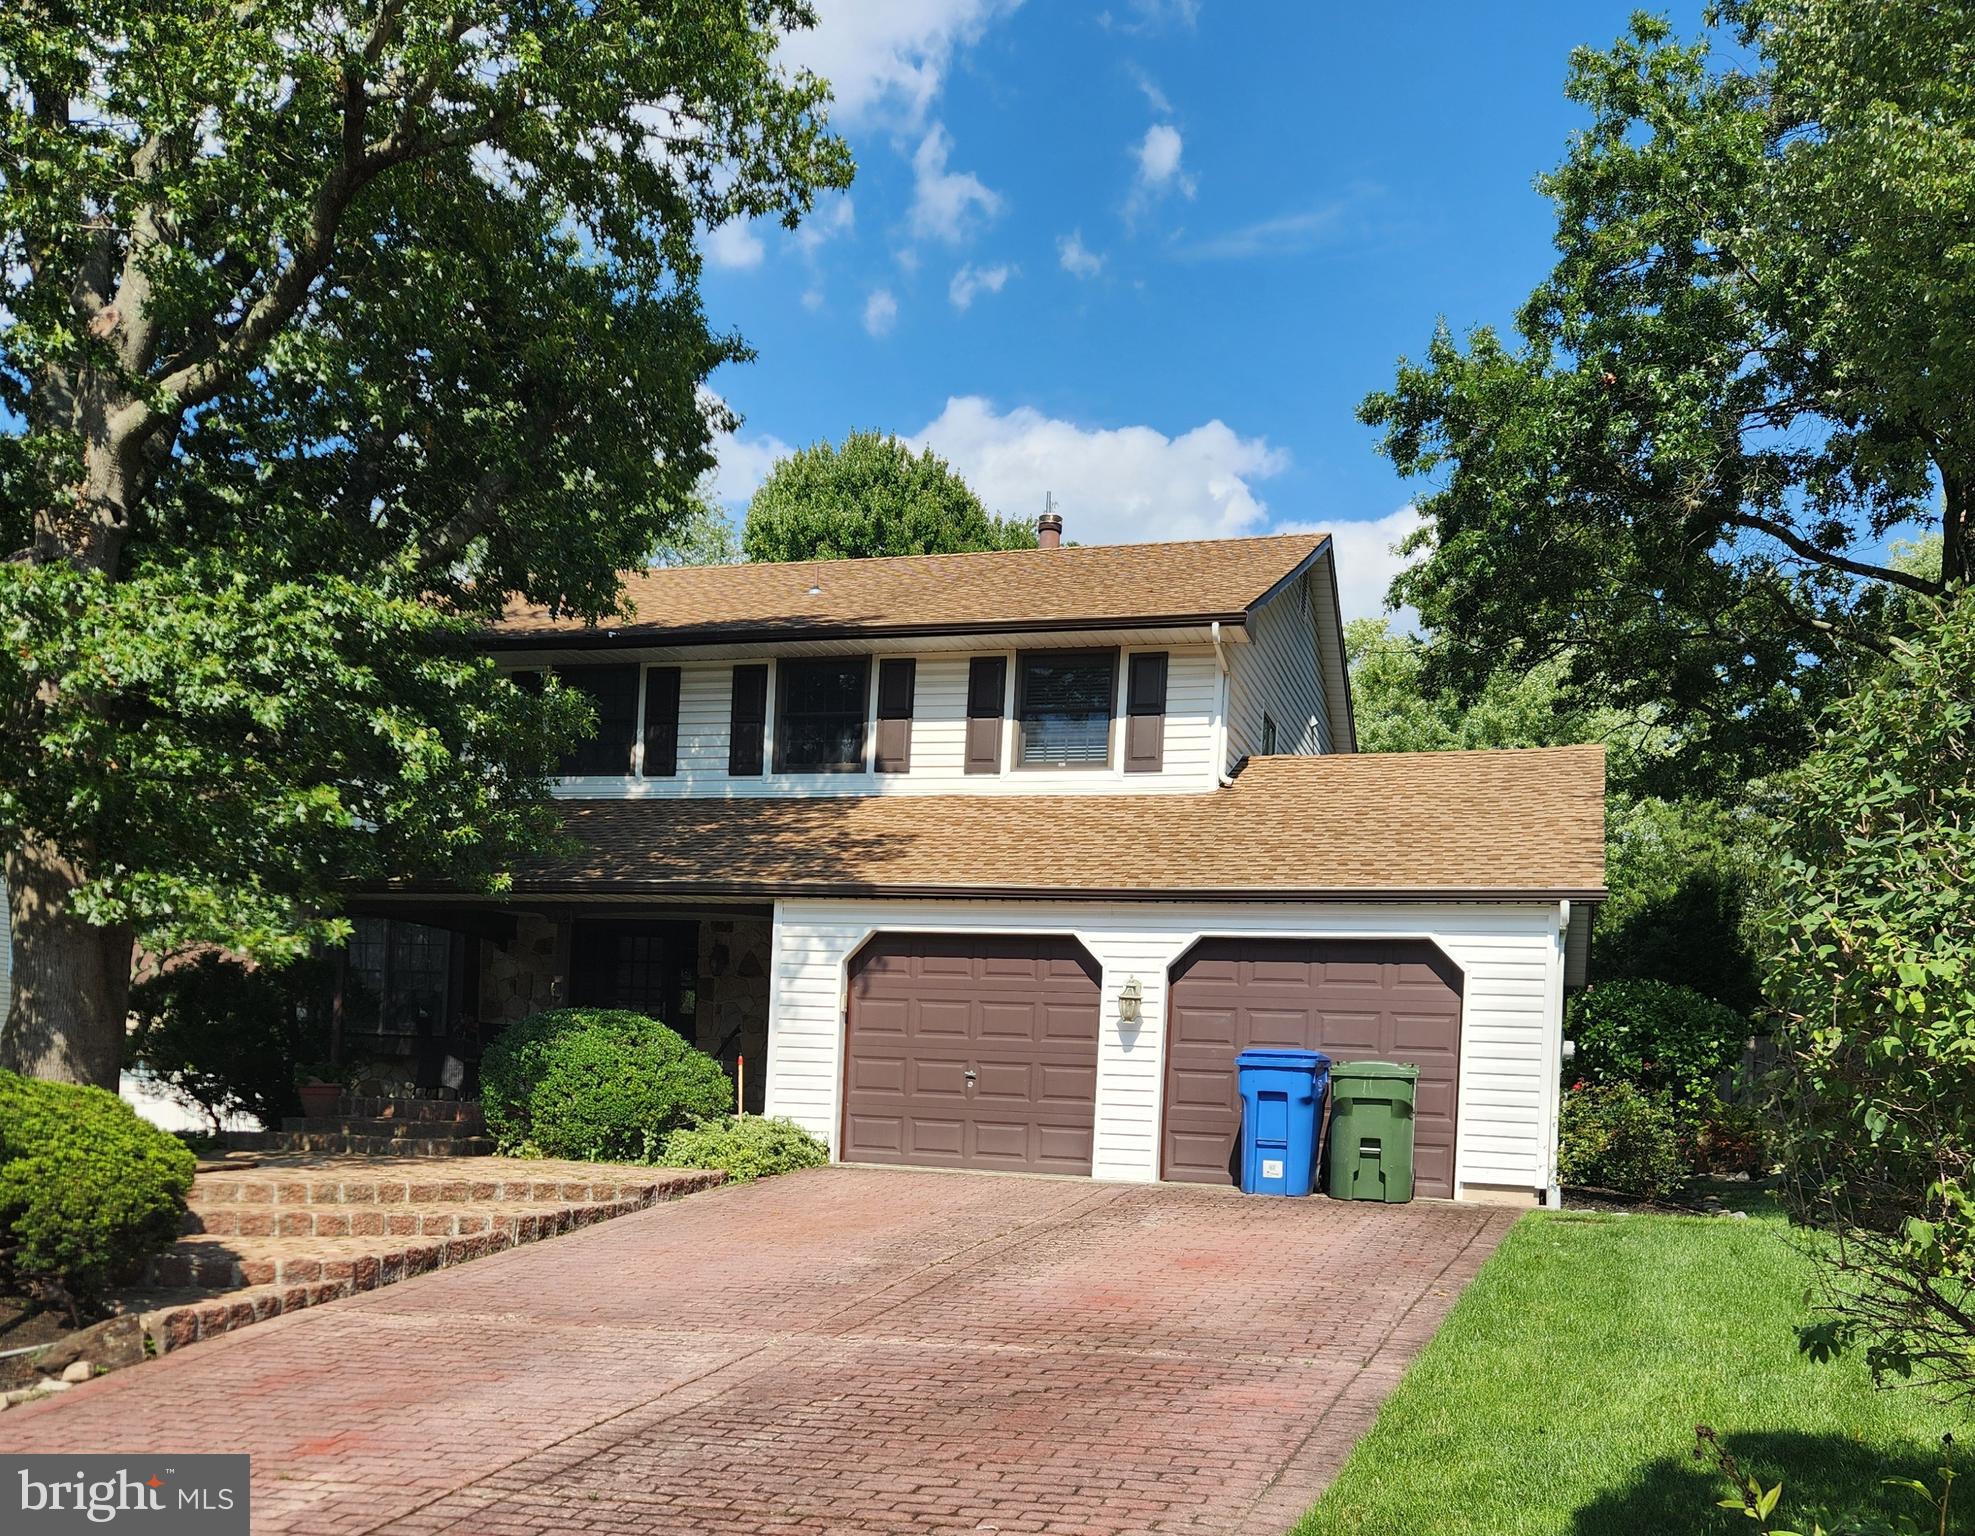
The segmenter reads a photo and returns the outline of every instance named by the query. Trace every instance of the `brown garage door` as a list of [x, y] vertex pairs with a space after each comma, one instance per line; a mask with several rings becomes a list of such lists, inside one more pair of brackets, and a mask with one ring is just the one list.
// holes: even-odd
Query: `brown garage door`
[[1089, 1174], [1091, 1170], [1100, 990], [1098, 966], [1074, 940], [1058, 937], [959, 935], [878, 935], [851, 962], [842, 1157], [850, 1161]]
[[1418, 1194], [1452, 1197], [1461, 994], [1461, 974], [1437, 947], [1424, 941], [1269, 940], [1207, 940], [1188, 953], [1173, 970], [1166, 1068], [1162, 1176], [1172, 1181], [1233, 1183], [1240, 1111], [1233, 1057], [1250, 1046], [1289, 1046], [1319, 1049], [1338, 1061], [1394, 1060], [1418, 1065], [1415, 1171]]

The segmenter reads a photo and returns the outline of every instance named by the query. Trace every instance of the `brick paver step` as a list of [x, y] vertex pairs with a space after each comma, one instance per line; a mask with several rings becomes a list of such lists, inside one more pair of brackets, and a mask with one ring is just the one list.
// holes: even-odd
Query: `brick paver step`
[[[486, 1201], [463, 1204], [410, 1204], [284, 1205], [237, 1203], [201, 1207], [187, 1212], [183, 1231], [191, 1238], [292, 1239], [369, 1237], [445, 1237], [474, 1235], [513, 1225], [519, 1217], [572, 1209], [592, 1209], [590, 1205], [558, 1205], [541, 1202], [499, 1203]], [[649, 1202], [630, 1200], [596, 1203], [594, 1208], [634, 1210]]]
[[482, 1105], [474, 1101], [421, 1099], [346, 1095], [339, 1103], [337, 1115], [361, 1118], [380, 1118], [443, 1124], [458, 1121], [481, 1122]]
[[698, 1170], [625, 1170], [600, 1177], [597, 1167], [486, 1158], [468, 1160], [352, 1159], [285, 1162], [199, 1174], [190, 1193], [189, 1204], [197, 1212], [234, 1204], [264, 1206], [434, 1204], [486, 1201], [536, 1201], [594, 1203], [672, 1198], [720, 1183], [720, 1175]]

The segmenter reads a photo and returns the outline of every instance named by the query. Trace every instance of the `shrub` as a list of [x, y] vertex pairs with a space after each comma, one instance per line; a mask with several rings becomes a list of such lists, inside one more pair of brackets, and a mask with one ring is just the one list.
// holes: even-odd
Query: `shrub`
[[229, 1114], [246, 1113], [270, 1128], [300, 1110], [294, 1089], [298, 1061], [328, 1055], [325, 1021], [329, 978], [323, 961], [304, 961], [281, 971], [252, 967], [208, 953], [132, 989], [130, 1004], [136, 1023], [126, 1040], [125, 1062], [151, 1074], [180, 1101], [206, 1115], [215, 1134]]
[[1654, 1095], [1664, 1095], [1683, 1120], [1693, 1122], [1716, 1099], [1715, 1081], [1739, 1062], [1750, 1027], [1740, 1014], [1690, 989], [1654, 980], [1628, 979], [1603, 983], [1582, 992], [1572, 1005], [1569, 1031], [1578, 1051], [1570, 1069], [1572, 1078], [1590, 1083], [1628, 1083]]
[[177, 1238], [195, 1166], [194, 1156], [177, 1139], [142, 1120], [115, 1095], [99, 1088], [33, 1080], [0, 1071], [0, 1280], [9, 1289], [58, 1299], [72, 1312], [97, 1302], [112, 1284], [135, 1277], [147, 1258]]
[[693, 1119], [723, 1114], [732, 1103], [733, 1087], [717, 1060], [693, 1048], [681, 1036], [655, 1020], [626, 1011], [569, 1009], [540, 1013], [513, 1024], [490, 1045], [480, 1066], [483, 1106], [489, 1129], [504, 1154], [633, 1161], [647, 1158], [667, 1134]]
[[1814, 1354], [1858, 1342], [1874, 1375], [1917, 1376], [1950, 1395], [1975, 1398], [1975, 1049], [1975, 593], [1924, 606], [1911, 636], [1894, 638], [1884, 666], [1829, 717], [1818, 749], [1791, 780], [1761, 911], [1767, 953], [1766, 986], [1780, 1017], [1775, 1120], [1788, 1214], [1836, 1237], [1815, 1247], [1830, 1283], [1827, 1316], [1803, 1336]]
[[743, 1182], [799, 1169], [821, 1166], [829, 1160], [824, 1142], [788, 1119], [756, 1117], [706, 1119], [671, 1132], [659, 1149], [658, 1162], [671, 1167], [723, 1170], [733, 1180]]
[[1560, 1117], [1558, 1175], [1560, 1184], [1603, 1189], [1655, 1200], [1676, 1189], [1683, 1182], [1685, 1161], [1674, 1116], [1666, 1106], [1627, 1082], [1576, 1084], [1563, 1098]]
[[1715, 1176], [1744, 1175], [1757, 1178], [1768, 1172], [1770, 1164], [1760, 1115], [1753, 1108], [1718, 1101], [1705, 1109], [1688, 1131], [1690, 1165], [1696, 1174]]

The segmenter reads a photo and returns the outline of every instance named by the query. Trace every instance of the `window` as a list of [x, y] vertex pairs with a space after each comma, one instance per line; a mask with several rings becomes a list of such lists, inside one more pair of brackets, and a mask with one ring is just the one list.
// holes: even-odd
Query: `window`
[[446, 930], [416, 923], [373, 917], [356, 917], [347, 950], [343, 995], [344, 1029], [357, 1033], [412, 1036], [445, 1033], [448, 1019], [453, 935]]
[[[631, 773], [631, 749], [636, 734], [640, 667], [634, 665], [555, 667], [555, 676], [561, 685], [579, 692], [589, 700], [596, 714], [596, 734], [574, 743], [560, 757], [558, 772], [563, 776], [625, 776]], [[532, 692], [540, 689], [540, 673], [516, 673], [516, 683]]]
[[860, 772], [864, 766], [869, 674], [868, 656], [780, 661], [777, 673], [778, 719], [775, 755], [780, 772]]
[[1274, 755], [1277, 751], [1277, 727], [1272, 717], [1265, 712], [1262, 719], [1260, 755]]
[[571, 944], [570, 996], [576, 1006], [626, 1009], [659, 1020], [692, 1041], [696, 1031], [698, 956], [698, 927], [696, 923], [637, 920], [581, 920], [574, 925]]
[[1019, 659], [1017, 712], [1019, 732], [1017, 762], [1024, 767], [1106, 767], [1110, 760], [1110, 737], [1115, 688], [1116, 652], [1106, 651], [1029, 652]]

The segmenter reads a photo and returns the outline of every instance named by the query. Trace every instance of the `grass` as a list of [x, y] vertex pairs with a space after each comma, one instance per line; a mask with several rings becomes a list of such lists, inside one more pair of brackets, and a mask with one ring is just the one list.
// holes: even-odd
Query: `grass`
[[[1811, 1269], [1773, 1209], [1761, 1204], [1749, 1218], [1534, 1213], [1515, 1227], [1390, 1399], [1338, 1478], [1298, 1527], [1296, 1536], [1620, 1536], [1756, 1531], [1752, 1521], [1714, 1506], [1727, 1489], [1691, 1455], [1696, 1423], [1711, 1424], [1753, 1476], [1786, 1485], [1775, 1518], [1782, 1528], [1807, 1530], [1819, 1514], [1926, 1514], [1915, 1493], [1882, 1488], [1881, 1479], [1897, 1475], [1936, 1484], [1942, 1433], [1961, 1433], [1967, 1417], [1908, 1390], [1877, 1391], [1856, 1359], [1818, 1366], [1798, 1355], [1792, 1330], [1806, 1315]], [[1975, 1530], [1966, 1511], [1955, 1528]]]

